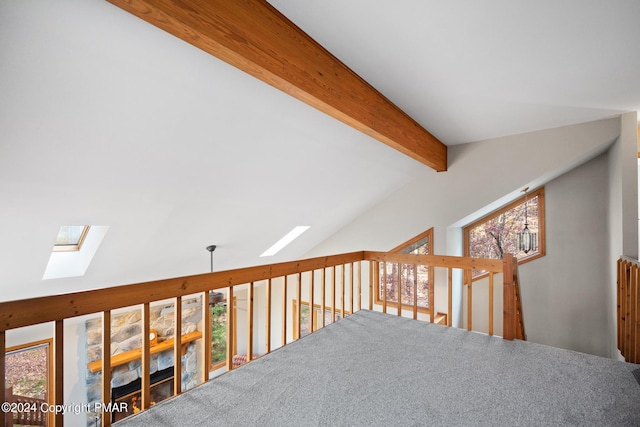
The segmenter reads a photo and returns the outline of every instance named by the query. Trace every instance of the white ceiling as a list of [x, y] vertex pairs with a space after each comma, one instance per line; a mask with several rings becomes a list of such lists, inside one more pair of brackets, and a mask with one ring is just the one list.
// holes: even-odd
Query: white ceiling
[[640, 79], [637, 72], [640, 61], [640, 2], [634, 0], [618, 1], [560, 1], [492, 0], [488, 1], [460, 0], [449, 1], [399, 0], [393, 2], [362, 0], [270, 0], [274, 6], [448, 145], [468, 142], [593, 120], [626, 111], [640, 110]]
[[[210, 268], [206, 245], [217, 244], [216, 270], [298, 258], [415, 177], [435, 172], [101, 0], [0, 1], [0, 231], [7, 244], [0, 247], [0, 301], [205, 272]], [[499, 1], [349, 0], [271, 0], [272, 4], [449, 146], [602, 118], [623, 112], [640, 110], [640, 1]], [[105, 225], [111, 227], [84, 277], [41, 280], [59, 225]], [[296, 225], [311, 225], [310, 231], [270, 260], [257, 256]]]

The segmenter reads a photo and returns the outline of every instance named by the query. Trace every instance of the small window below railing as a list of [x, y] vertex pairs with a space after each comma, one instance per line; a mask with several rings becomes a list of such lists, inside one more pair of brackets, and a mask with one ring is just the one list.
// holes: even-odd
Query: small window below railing
[[[392, 307], [397, 307], [398, 299], [398, 288], [400, 288], [401, 302], [403, 308], [411, 309], [414, 305], [414, 298], [417, 298], [418, 311], [428, 313], [430, 307], [429, 296], [430, 279], [433, 275], [432, 267], [417, 265], [390, 263], [380, 263], [379, 280], [376, 285], [375, 304], [384, 304], [384, 293], [386, 289], [386, 305]], [[431, 254], [433, 245], [433, 228], [430, 229], [391, 250], [390, 252], [409, 254]], [[418, 290], [414, 296], [414, 289]]]

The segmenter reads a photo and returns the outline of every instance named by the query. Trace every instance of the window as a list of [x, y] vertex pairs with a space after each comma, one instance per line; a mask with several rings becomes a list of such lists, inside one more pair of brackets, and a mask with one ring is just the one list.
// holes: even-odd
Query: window
[[[530, 231], [537, 234], [538, 244], [536, 250], [526, 253], [517, 251], [517, 234], [523, 230], [525, 221], [525, 196], [495, 211], [464, 228], [464, 240], [465, 256], [479, 258], [502, 259], [505, 253], [513, 253], [521, 264], [545, 255], [544, 187], [528, 193], [526, 207], [527, 221]], [[473, 279], [482, 276], [487, 272], [474, 270], [472, 274]]]
[[[297, 300], [293, 299], [292, 302], [292, 314], [294, 333], [294, 337], [302, 338], [310, 333], [310, 316], [309, 303], [301, 300], [300, 307], [300, 326], [297, 322]], [[332, 322], [332, 308], [325, 305], [324, 314], [325, 319], [324, 326], [337, 321], [342, 318], [342, 310], [337, 308], [336, 307], [334, 320]], [[320, 304], [314, 304], [313, 317], [313, 331], [319, 330], [322, 326], [321, 320], [322, 320], [321, 314], [322, 308]], [[345, 310], [345, 317], [351, 314], [350, 312]]]
[[213, 370], [224, 366], [226, 362], [227, 348], [227, 309], [228, 307], [226, 303], [218, 303], [209, 306], [211, 313], [211, 353], [210, 368]]
[[79, 251], [89, 229], [89, 226], [61, 226], [58, 233], [54, 246], [53, 251]]
[[[417, 282], [417, 306], [419, 312], [428, 312], [429, 306], [429, 295], [430, 277], [433, 277], [433, 267], [408, 265], [410, 264], [399, 265], [394, 263], [380, 263], [379, 282], [376, 291], [376, 304], [383, 304], [384, 300], [383, 290], [386, 289], [386, 296], [387, 306], [397, 307], [398, 286], [400, 285], [402, 306], [411, 309], [414, 304], [414, 282]], [[433, 228], [432, 228], [391, 250], [390, 252], [413, 254], [431, 254], [433, 242]], [[397, 282], [400, 277], [400, 284]]]
[[[23, 402], [33, 406], [38, 409], [44, 404], [49, 404], [51, 395], [51, 383], [52, 361], [51, 354], [52, 340], [45, 340], [7, 349], [5, 363], [5, 373], [6, 397], [8, 402], [17, 401]], [[30, 419], [39, 423], [38, 425], [49, 425], [49, 414], [37, 410], [35, 414], [23, 413], [12, 413], [14, 425], [25, 424]]]

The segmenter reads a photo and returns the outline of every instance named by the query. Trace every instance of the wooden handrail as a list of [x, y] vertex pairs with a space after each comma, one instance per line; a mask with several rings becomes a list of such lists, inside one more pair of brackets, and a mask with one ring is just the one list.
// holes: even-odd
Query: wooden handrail
[[[347, 298], [352, 311], [362, 309], [361, 261], [369, 261], [369, 310], [374, 308], [373, 294], [374, 284], [380, 280], [380, 263], [394, 263], [400, 265], [427, 266], [446, 270], [448, 301], [447, 324], [451, 327], [452, 305], [453, 270], [462, 270], [467, 286], [467, 328], [471, 330], [471, 306], [472, 290], [471, 271], [475, 269], [489, 271], [491, 297], [494, 273], [503, 273], [504, 289], [503, 338], [508, 339], [524, 339], [517, 262], [510, 254], [503, 260], [495, 260], [435, 255], [420, 255], [366, 251], [358, 251], [344, 254], [168, 279], [109, 288], [15, 301], [0, 302], [0, 350], [5, 349], [6, 330], [55, 321], [54, 354], [53, 403], [62, 405], [64, 393], [62, 381], [64, 320], [78, 316], [97, 313], [103, 316], [103, 347], [110, 348], [111, 310], [142, 305], [142, 336], [149, 336], [150, 303], [173, 299], [175, 308], [175, 331], [181, 331], [182, 297], [200, 293], [205, 325], [209, 324], [208, 293], [212, 290], [227, 289], [228, 310], [233, 310], [234, 286], [248, 286], [246, 343], [248, 361], [254, 356], [254, 310], [256, 294], [253, 286], [265, 286], [269, 331], [266, 335], [265, 352], [271, 351], [272, 290], [277, 287], [271, 279], [282, 279], [281, 346], [288, 342], [287, 332], [300, 330], [300, 305], [295, 317], [287, 320], [288, 285], [295, 286], [295, 299], [301, 304], [303, 290], [317, 290], [320, 295], [321, 327], [325, 326], [325, 311], [334, 319], [338, 308], [345, 314]], [[143, 347], [136, 351], [135, 357], [142, 361], [142, 409], [149, 408], [149, 370], [150, 356], [159, 349], [150, 345], [148, 340], [143, 340]], [[91, 369], [103, 371], [103, 395], [108, 405], [110, 397], [110, 371], [118, 364], [119, 357], [106, 354]], [[227, 316], [227, 369], [233, 369], [233, 358], [236, 345], [234, 317], [230, 311]], [[184, 338], [179, 340], [167, 341], [162, 349], [174, 349], [174, 376], [181, 378], [180, 353]], [[204, 344], [201, 356], [201, 381], [208, 381], [208, 360], [209, 344]], [[188, 338], [206, 343], [210, 343], [210, 331], [206, 330]], [[4, 393], [4, 358], [0, 358], [0, 398]], [[493, 335], [493, 298], [489, 300], [489, 333]], [[102, 423], [103, 427], [111, 425], [110, 414], [104, 413]], [[435, 301], [433, 283], [428, 291], [430, 304]], [[53, 424], [62, 426], [63, 416], [57, 413]], [[180, 380], [174, 383], [176, 395], [182, 392]], [[430, 320], [435, 320], [435, 306], [431, 306], [429, 316]], [[321, 276], [320, 284], [313, 281], [317, 270]], [[413, 317], [417, 319], [417, 304], [413, 303]], [[387, 308], [385, 291], [385, 300], [382, 306], [384, 313]], [[400, 303], [397, 315], [403, 315]], [[317, 304], [311, 295], [310, 304]], [[298, 325], [291, 328], [291, 320]]]
[[[343, 264], [363, 260], [363, 251], [282, 263], [259, 266], [153, 281], [80, 292], [5, 302], [0, 302], [0, 331], [49, 322], [131, 306], [183, 296], [255, 282]], [[32, 310], [36, 306], [39, 310]]]
[[[451, 327], [452, 297], [452, 269], [458, 269], [464, 272], [464, 284], [467, 288], [467, 329], [472, 331], [472, 313], [473, 281], [470, 274], [474, 270], [484, 270], [488, 272], [489, 282], [489, 334], [493, 336], [493, 277], [495, 273], [503, 273], [503, 338], [509, 340], [516, 339], [525, 340], [524, 326], [520, 296], [517, 260], [512, 254], [506, 254], [505, 259], [501, 260], [437, 255], [421, 255], [384, 252], [364, 251], [363, 258], [368, 261], [414, 265], [425, 265], [447, 269], [448, 283], [448, 297], [449, 305], [447, 323]], [[386, 313], [388, 305], [385, 291], [382, 302], [382, 311]], [[430, 310], [429, 315], [433, 322], [435, 310]], [[432, 292], [434, 287], [430, 286], [430, 301], [434, 300]], [[417, 308], [414, 303], [413, 316], [417, 318]], [[382, 275], [387, 275], [385, 269]], [[378, 271], [374, 266], [374, 271]]]
[[408, 264], [428, 265], [438, 267], [465, 269], [472, 269], [499, 272], [503, 272], [503, 264], [501, 260], [452, 256], [436, 255], [408, 254], [385, 252], [363, 251], [363, 260], [383, 262], [390, 262]]

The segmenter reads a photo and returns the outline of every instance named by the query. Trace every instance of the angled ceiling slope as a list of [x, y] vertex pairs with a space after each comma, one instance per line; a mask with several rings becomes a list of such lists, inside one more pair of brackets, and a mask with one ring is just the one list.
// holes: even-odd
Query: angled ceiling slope
[[107, 0], [113, 4], [308, 104], [438, 171], [447, 170], [447, 147], [435, 137], [340, 61], [264, 0], [192, 0], [187, 3], [179, 0]]

